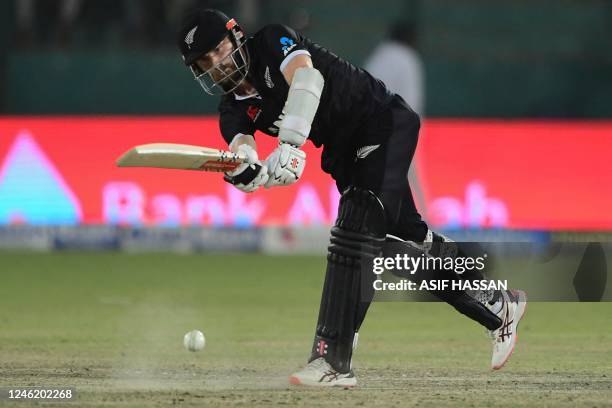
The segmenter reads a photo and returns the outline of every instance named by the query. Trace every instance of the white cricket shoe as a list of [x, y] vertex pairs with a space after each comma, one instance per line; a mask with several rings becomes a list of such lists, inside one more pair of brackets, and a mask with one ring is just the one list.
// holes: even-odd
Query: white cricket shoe
[[518, 338], [518, 332], [517, 334], [518, 325], [525, 312], [527, 300], [525, 292], [518, 290], [503, 291], [503, 305], [501, 310], [497, 314], [503, 322], [499, 329], [488, 331], [493, 343], [493, 348], [491, 366], [493, 370], [497, 370], [501, 369], [511, 356]]
[[296, 385], [300, 385], [326, 387], [352, 387], [356, 385], [357, 381], [355, 376], [352, 370], [345, 374], [342, 374], [333, 369], [331, 365], [322, 357], [320, 357], [307, 364], [305, 368], [293, 374], [289, 378], [289, 383]]

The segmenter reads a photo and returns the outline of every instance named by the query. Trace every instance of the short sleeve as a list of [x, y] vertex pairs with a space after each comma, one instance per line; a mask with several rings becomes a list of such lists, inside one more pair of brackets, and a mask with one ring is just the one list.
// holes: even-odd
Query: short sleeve
[[266, 26], [259, 32], [262, 36], [262, 43], [269, 58], [276, 63], [281, 73], [292, 58], [298, 55], [305, 54], [310, 55], [302, 36], [288, 26], [276, 24]]
[[254, 135], [256, 128], [250, 116], [249, 117], [251, 107], [247, 106], [239, 101], [233, 100], [232, 96], [227, 96], [222, 99], [218, 109], [220, 116], [220, 128], [223, 138], [229, 145], [237, 134], [245, 134]]

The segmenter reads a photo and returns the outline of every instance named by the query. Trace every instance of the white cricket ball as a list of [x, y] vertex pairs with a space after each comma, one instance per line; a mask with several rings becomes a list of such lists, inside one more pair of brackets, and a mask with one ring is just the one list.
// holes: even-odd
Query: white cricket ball
[[205, 345], [205, 339], [204, 335], [201, 331], [197, 330], [193, 330], [185, 334], [184, 339], [184, 345], [187, 350], [194, 352], [198, 351], [203, 349]]

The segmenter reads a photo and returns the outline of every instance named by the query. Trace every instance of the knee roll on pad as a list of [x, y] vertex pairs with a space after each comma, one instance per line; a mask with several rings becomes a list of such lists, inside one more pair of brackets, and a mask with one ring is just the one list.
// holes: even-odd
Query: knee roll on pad
[[343, 194], [340, 201], [338, 218], [332, 230], [327, 259], [327, 268], [315, 338], [310, 361], [323, 356], [338, 372], [349, 372], [354, 335], [364, 318], [373, 293], [373, 288], [363, 284], [361, 271], [363, 262], [380, 253], [386, 234], [384, 209], [378, 197], [370, 191], [350, 186]]

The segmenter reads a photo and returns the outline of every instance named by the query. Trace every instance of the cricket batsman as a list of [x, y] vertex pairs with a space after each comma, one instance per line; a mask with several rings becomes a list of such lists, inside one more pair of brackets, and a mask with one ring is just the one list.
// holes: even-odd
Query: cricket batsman
[[[430, 230], [417, 211], [408, 182], [407, 175], [417, 144], [420, 125], [420, 118], [399, 96], [389, 92], [381, 81], [284, 25], [267, 25], [250, 37], [231, 19], [218, 10], [199, 9], [186, 18], [179, 34], [178, 43], [184, 62], [207, 94], [221, 96], [219, 107], [221, 133], [233, 152], [242, 152], [249, 160], [224, 176], [225, 180], [244, 192], [253, 192], [262, 187], [271, 188], [286, 186], [298, 182], [306, 164], [306, 155], [301, 148], [308, 140], [322, 150], [322, 169], [333, 177], [341, 194], [338, 217], [332, 229], [319, 314], [311, 354], [306, 367], [290, 376], [290, 383], [315, 386], [355, 386], [357, 381], [352, 368], [352, 354], [357, 335], [370, 303], [362, 283], [361, 266], [367, 256], [380, 252], [388, 237], [430, 248], [436, 244], [447, 242], [447, 238]], [[524, 293], [520, 291], [492, 291], [471, 295], [462, 291], [447, 291], [435, 294], [459, 311], [487, 328], [493, 340], [492, 369], [500, 369], [510, 356], [517, 338], [517, 327], [525, 309]], [[256, 131], [278, 138], [278, 147], [264, 160], [259, 159], [254, 135]]]

